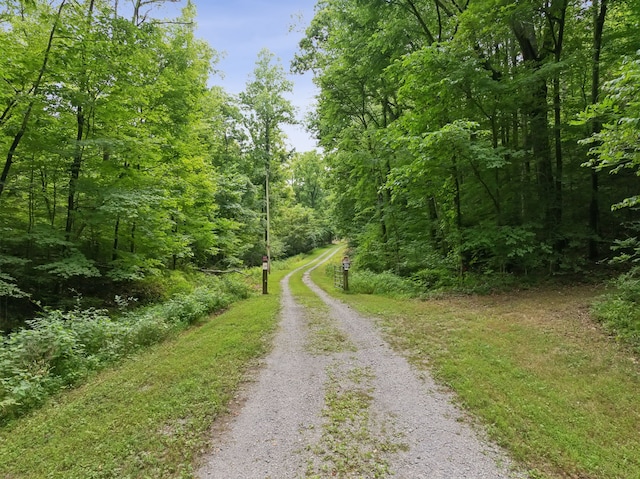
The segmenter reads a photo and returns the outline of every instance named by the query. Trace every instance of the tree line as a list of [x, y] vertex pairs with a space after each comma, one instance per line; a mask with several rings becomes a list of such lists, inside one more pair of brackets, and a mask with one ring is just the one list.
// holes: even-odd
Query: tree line
[[292, 66], [298, 71], [313, 71], [320, 91], [313, 126], [325, 152], [334, 206], [333, 217], [340, 234], [351, 238], [357, 248], [359, 264], [374, 270], [427, 277], [432, 273], [454, 271], [576, 273], [615, 255], [628, 259], [635, 255], [637, 230], [638, 96], [640, 6], [637, 2], [601, 0], [587, 2], [567, 0], [320, 0]]
[[219, 55], [212, 47], [194, 36], [196, 9], [189, 0], [178, 18], [158, 19], [157, 9], [169, 0], [136, 0], [127, 3], [116, 0], [4, 0], [0, 2], [0, 184], [0, 330], [12, 326], [10, 317], [32, 305], [55, 305], [76, 292], [103, 297], [158, 276], [170, 268], [230, 268], [258, 263], [265, 252], [265, 178], [269, 170], [273, 192], [269, 205], [275, 210], [271, 248], [275, 257], [303, 252], [326, 240], [330, 232], [323, 214], [324, 193], [311, 187], [320, 174], [314, 169], [322, 160], [316, 153], [297, 154], [286, 147], [282, 125], [295, 121], [293, 108], [287, 98], [292, 88], [278, 59], [266, 50], [259, 54], [254, 73], [242, 94], [234, 97], [219, 87], [209, 85]]
[[[507, 0], [321, 0], [292, 65], [294, 72], [313, 71], [319, 90], [316, 109], [309, 121], [324, 152], [296, 153], [287, 148], [282, 126], [294, 120], [294, 110], [287, 98], [293, 88], [281, 64], [267, 49], [261, 52], [244, 92], [234, 97], [211, 83], [218, 52], [194, 36], [195, 6], [188, 0], [179, 18], [157, 19], [157, 8], [171, 0], [1, 0], [0, 9], [0, 193], [0, 318], [4, 321], [29, 304], [52, 305], [76, 291], [103, 296], [139, 286], [171, 269], [230, 268], [259, 263], [266, 252], [275, 257], [303, 252], [329, 239], [334, 230], [357, 246], [357, 264], [375, 271], [391, 271], [427, 282], [465, 272], [581, 272], [612, 255], [630, 262], [637, 256], [638, 64], [640, 7], [633, 1]], [[271, 238], [266, 231], [267, 204], [273, 214]]]

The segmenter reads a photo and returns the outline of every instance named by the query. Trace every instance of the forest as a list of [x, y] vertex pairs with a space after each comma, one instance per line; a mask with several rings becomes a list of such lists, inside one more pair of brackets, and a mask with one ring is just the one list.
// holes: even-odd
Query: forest
[[234, 98], [219, 87], [209, 85], [219, 57], [214, 48], [194, 36], [196, 11], [193, 3], [187, 1], [180, 18], [159, 20], [157, 10], [167, 0], [116, 1], [60, 1], [1, 1], [0, 14], [0, 112], [0, 330], [10, 330], [45, 307], [68, 308], [79, 296], [100, 306], [113, 301], [114, 295], [154, 300], [167, 272], [204, 269], [225, 270], [258, 264], [265, 253], [265, 182], [269, 176], [272, 223], [270, 253], [275, 258], [297, 254], [329, 241], [331, 234], [324, 214], [324, 197], [320, 188], [321, 158], [316, 152], [297, 153], [286, 149], [281, 126], [294, 121], [293, 107], [286, 97], [293, 87], [279, 61], [266, 49], [258, 56], [254, 73], [242, 94]]
[[320, 90], [313, 126], [325, 154], [332, 197], [332, 220], [340, 236], [349, 238], [356, 250], [358, 266], [377, 271], [389, 271], [430, 284], [447, 283], [459, 273], [507, 273], [521, 277], [534, 273], [552, 275], [583, 274], [616, 258], [628, 264], [637, 258], [637, 176], [640, 115], [638, 99], [640, 3], [631, 1], [509, 0], [321, 0], [293, 64], [295, 71], [313, 71]]
[[[219, 85], [221, 53], [197, 36], [197, 0], [0, 0], [0, 444], [0, 468], [11, 477], [190, 477], [197, 457], [214, 447], [209, 437], [244, 405], [242, 389], [263, 365], [282, 321], [282, 298], [291, 293], [300, 337], [320, 339], [327, 352], [356, 357], [323, 301], [302, 279], [305, 273], [328, 293], [378, 323], [391, 347], [427, 378], [433, 371], [437, 390], [451, 391], [464, 411], [455, 421], [482, 426], [536, 477], [638, 477], [638, 369], [640, 349], [640, 34], [639, 0], [319, 0], [289, 65], [263, 48], [241, 93], [231, 94]], [[297, 427], [337, 445], [335, 457], [346, 458], [344, 444], [371, 432], [352, 418], [384, 416], [367, 405], [376, 394], [368, 367], [353, 369], [347, 385], [326, 372], [323, 418], [333, 430], [339, 416], [357, 436], [324, 436], [323, 426]], [[300, 152], [287, 145], [286, 126], [300, 121], [292, 101], [294, 74], [312, 73], [317, 89], [316, 104], [304, 124], [317, 140], [317, 150]], [[348, 292], [335, 288], [333, 274], [344, 252], [352, 258]], [[262, 257], [273, 259], [270, 294], [259, 294]], [[391, 421], [374, 426], [404, 442]], [[159, 13], [171, 3], [183, 8], [173, 19]], [[376, 449], [394, 454], [396, 445], [372, 440]], [[353, 406], [352, 394], [367, 399], [366, 407]]]
[[215, 48], [194, 36], [195, 6], [188, 1], [179, 18], [158, 21], [152, 11], [169, 0], [85, 1], [3, 0], [0, 12], [0, 76], [0, 330], [8, 331], [46, 306], [65, 308], [79, 295], [104, 302], [124, 292], [153, 299], [155, 287], [173, 271], [227, 270], [260, 264], [263, 254], [277, 259], [309, 250], [336, 237], [348, 240], [358, 269], [410, 278], [424, 289], [454, 285], [464, 277], [508, 276], [515, 279], [533, 276], [589, 275], [595, 268], [617, 262], [630, 271], [638, 254], [637, 234], [640, 47], [640, 4], [629, 0], [578, 2], [567, 0], [320, 0], [291, 67], [292, 73], [312, 72], [319, 90], [315, 112], [307, 119], [320, 150], [301, 153], [287, 149], [282, 126], [295, 121], [288, 72], [268, 49], [259, 53], [253, 75], [241, 94], [233, 96], [209, 82], [219, 58]]

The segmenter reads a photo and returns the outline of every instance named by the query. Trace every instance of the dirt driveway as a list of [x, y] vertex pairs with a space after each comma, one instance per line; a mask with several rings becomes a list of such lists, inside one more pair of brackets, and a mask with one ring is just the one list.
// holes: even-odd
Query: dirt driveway
[[481, 430], [471, 425], [462, 412], [453, 405], [451, 396], [436, 385], [429, 376], [412, 368], [404, 358], [393, 352], [380, 335], [373, 320], [363, 317], [344, 304], [330, 297], [310, 281], [308, 271], [330, 258], [335, 250], [306, 266], [304, 281], [323, 302], [312, 307], [302, 305], [294, 299], [289, 286], [289, 275], [283, 279], [281, 323], [272, 352], [238, 400], [242, 407], [228, 424], [216, 427], [215, 447], [198, 473], [200, 478], [241, 479], [323, 478], [328, 477], [427, 479], [508, 478], [527, 476], [515, 471], [505, 454], [485, 439]]

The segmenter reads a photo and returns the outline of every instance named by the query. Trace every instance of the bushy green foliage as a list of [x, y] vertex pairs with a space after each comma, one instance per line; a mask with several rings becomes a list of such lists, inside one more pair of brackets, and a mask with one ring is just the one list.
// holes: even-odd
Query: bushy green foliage
[[248, 297], [251, 293], [250, 287], [242, 280], [232, 277], [203, 277], [200, 286], [187, 293], [178, 293], [167, 302], [150, 307], [124, 313], [116, 318], [111, 318], [106, 310], [76, 308], [70, 312], [49, 311], [41, 317], [29, 322], [29, 327], [21, 329], [3, 339], [0, 345], [0, 423], [32, 408], [63, 387], [75, 384], [89, 374], [122, 357], [129, 355], [143, 347], [156, 343], [200, 320], [210, 313], [221, 310], [236, 300]]
[[390, 272], [375, 273], [367, 270], [354, 270], [350, 273], [349, 284], [349, 291], [364, 294], [375, 294], [384, 295], [392, 297], [414, 297], [419, 295], [420, 289], [417, 284], [408, 279], [400, 277]]
[[622, 341], [631, 345], [640, 353], [640, 269], [635, 268], [628, 273], [621, 275], [614, 283], [615, 291], [604, 295], [594, 305], [593, 310], [596, 316], [608, 331]]
[[459, 279], [459, 276], [453, 269], [444, 267], [436, 267], [434, 268], [425, 268], [418, 271], [411, 276], [411, 280], [419, 286], [422, 291], [426, 291], [443, 288], [451, 287], [458, 283]]
[[278, 229], [276, 231], [283, 244], [283, 253], [287, 256], [291, 256], [303, 253], [307, 253], [317, 247], [321, 246], [330, 242], [331, 237], [331, 233], [325, 222], [323, 222], [318, 213], [314, 209], [297, 204], [283, 210], [277, 222]]
[[482, 223], [465, 231], [465, 239], [462, 247], [465, 258], [466, 266], [487, 271], [497, 271], [504, 272], [510, 269], [514, 269], [520, 272], [527, 272], [543, 266], [551, 253], [551, 249], [545, 244], [536, 240], [536, 234], [531, 226], [498, 226], [492, 223]]
[[[637, 170], [640, 165], [640, 150], [638, 146], [637, 132], [640, 119], [639, 81], [640, 77], [640, 50], [633, 55], [626, 57], [615, 77], [603, 85], [603, 97], [599, 103], [586, 110], [582, 115], [582, 121], [591, 121], [595, 120], [604, 121], [601, 130], [595, 133], [583, 143], [592, 145], [591, 152], [593, 156], [585, 165], [593, 167], [599, 170], [608, 169], [613, 174], [621, 173], [627, 169]], [[634, 190], [633, 194], [613, 205], [613, 209], [627, 208], [635, 206], [640, 202], [640, 198]]]

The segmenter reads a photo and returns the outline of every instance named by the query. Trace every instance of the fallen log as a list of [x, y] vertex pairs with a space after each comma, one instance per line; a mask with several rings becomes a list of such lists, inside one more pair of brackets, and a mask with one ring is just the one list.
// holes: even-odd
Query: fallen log
[[200, 268], [199, 270], [207, 274], [211, 274], [218, 275], [223, 274], [238, 273], [246, 276], [249, 274], [240, 269], [234, 269], [222, 270], [210, 269]]

